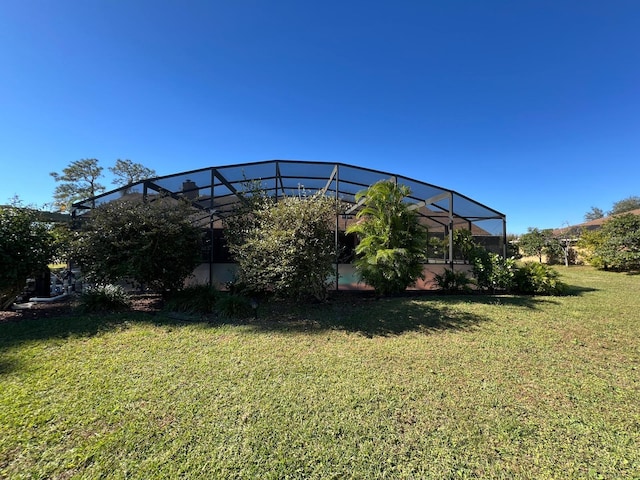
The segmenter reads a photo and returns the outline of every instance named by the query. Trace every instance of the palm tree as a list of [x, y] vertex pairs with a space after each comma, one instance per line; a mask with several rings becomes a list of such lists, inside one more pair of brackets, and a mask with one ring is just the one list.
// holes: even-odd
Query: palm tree
[[346, 233], [356, 233], [360, 241], [356, 248], [356, 268], [362, 280], [382, 295], [399, 293], [415, 283], [418, 278], [423, 278], [423, 263], [427, 247], [427, 228], [419, 223], [417, 212], [410, 210], [408, 204], [403, 201], [411, 192], [409, 187], [386, 180], [378, 182], [356, 195], [356, 201], [363, 200], [364, 207], [356, 214], [359, 221], [348, 228]]

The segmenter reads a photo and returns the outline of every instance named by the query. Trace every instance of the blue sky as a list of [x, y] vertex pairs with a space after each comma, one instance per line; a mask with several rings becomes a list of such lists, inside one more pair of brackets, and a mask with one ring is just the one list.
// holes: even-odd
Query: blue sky
[[17, 195], [26, 203], [41, 205], [50, 201], [56, 184], [48, 174], [82, 158], [98, 158], [106, 171], [119, 157], [141, 163], [163, 175], [197, 168], [279, 158], [342, 162], [397, 173], [457, 191], [506, 214], [509, 233], [525, 233], [528, 227], [549, 228], [580, 222], [593, 205], [607, 211], [614, 202], [640, 193], [640, 1], [417, 1], [336, 1], [56, 0], [2, 0], [0, 12], [0, 204]]

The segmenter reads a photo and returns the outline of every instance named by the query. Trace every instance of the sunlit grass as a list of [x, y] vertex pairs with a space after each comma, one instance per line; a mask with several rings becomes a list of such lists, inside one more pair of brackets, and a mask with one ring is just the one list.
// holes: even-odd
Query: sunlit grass
[[0, 478], [640, 478], [640, 277], [578, 268], [559, 269], [575, 295], [564, 297], [427, 296], [350, 302], [346, 298], [321, 306], [260, 306], [260, 323], [234, 324], [181, 323], [159, 316], [84, 317], [0, 324]]

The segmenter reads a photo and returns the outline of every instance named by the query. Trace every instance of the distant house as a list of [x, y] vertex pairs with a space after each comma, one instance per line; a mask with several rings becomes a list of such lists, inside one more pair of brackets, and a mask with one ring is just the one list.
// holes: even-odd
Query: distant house
[[[554, 235], [562, 235], [568, 233], [572, 235], [579, 235], [583, 231], [590, 231], [597, 230], [602, 227], [605, 222], [612, 218], [612, 216], [608, 216], [575, 225], [556, 229], [554, 229]], [[629, 214], [640, 215], [640, 209], [635, 209], [622, 214]], [[616, 216], [621, 214], [617, 214]]]

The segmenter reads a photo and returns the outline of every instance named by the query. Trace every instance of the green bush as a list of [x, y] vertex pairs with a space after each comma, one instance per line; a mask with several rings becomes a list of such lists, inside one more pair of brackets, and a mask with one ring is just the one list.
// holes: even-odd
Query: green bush
[[80, 297], [79, 309], [83, 312], [88, 313], [111, 312], [128, 310], [131, 306], [131, 298], [123, 288], [117, 285], [105, 285], [88, 288]]
[[24, 287], [28, 278], [45, 270], [53, 255], [54, 249], [54, 241], [47, 226], [38, 220], [37, 211], [27, 208], [22, 208], [17, 207], [0, 207], [0, 309], [9, 306]]
[[516, 269], [514, 278], [513, 287], [514, 292], [525, 294], [554, 295], [559, 295], [566, 294], [568, 288], [567, 285], [559, 280], [559, 273], [551, 267], [547, 265], [534, 262], [525, 262]]
[[468, 292], [471, 290], [470, 285], [472, 281], [465, 272], [456, 272], [446, 268], [442, 274], [437, 274], [433, 277], [436, 283], [441, 290], [452, 293], [455, 292]]
[[167, 300], [165, 304], [165, 310], [188, 313], [200, 313], [204, 314], [213, 312], [218, 298], [218, 293], [213, 287], [206, 285], [197, 285], [184, 288], [172, 293]]
[[237, 214], [225, 220], [225, 234], [231, 254], [238, 265], [237, 283], [249, 291], [263, 294], [272, 293], [277, 296], [301, 299], [311, 298], [324, 299], [327, 294], [328, 279], [333, 272], [335, 256], [333, 222], [337, 208], [335, 199], [318, 194], [310, 196], [301, 195], [281, 198], [276, 202], [259, 192], [242, 206]]
[[463, 259], [466, 264], [473, 258], [473, 253], [478, 246], [474, 240], [471, 231], [467, 229], [458, 229], [453, 232], [454, 258], [458, 258]]
[[495, 253], [487, 252], [483, 247], [477, 247], [474, 251], [472, 260], [474, 277], [479, 288], [483, 290], [488, 290], [492, 292], [499, 291], [508, 291], [512, 288], [516, 269], [516, 264], [515, 260], [511, 258], [505, 259], [501, 256]]
[[221, 317], [228, 318], [239, 318], [248, 317], [256, 314], [257, 304], [252, 306], [252, 301], [243, 295], [233, 293], [221, 294], [216, 303], [216, 310]]
[[606, 221], [598, 233], [583, 233], [581, 240], [581, 246], [587, 249], [589, 262], [598, 268], [610, 269], [616, 271], [640, 271], [640, 215], [626, 213], [613, 217]]
[[448, 250], [448, 240], [440, 238], [436, 236], [428, 236], [427, 253], [427, 258], [440, 258], [442, 259], [446, 258]]
[[160, 198], [153, 201], [124, 200], [104, 204], [94, 209], [85, 218], [82, 230], [75, 239], [73, 255], [87, 277], [101, 284], [129, 281], [138, 286], [143, 286], [166, 294], [180, 289], [186, 279], [201, 260], [201, 230], [193, 221], [194, 210], [188, 203], [168, 198]]

